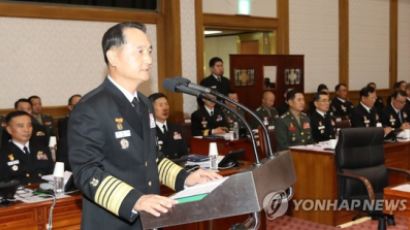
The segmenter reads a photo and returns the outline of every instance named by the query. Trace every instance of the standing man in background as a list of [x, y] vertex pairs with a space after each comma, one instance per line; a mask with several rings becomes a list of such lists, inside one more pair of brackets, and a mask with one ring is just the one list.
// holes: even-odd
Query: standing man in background
[[83, 194], [82, 223], [82, 229], [101, 230], [107, 229], [126, 230], [142, 229], [139, 213], [144, 211], [157, 217], [168, 212], [177, 202], [169, 198], [158, 195], [160, 191], [160, 182], [175, 190], [181, 190], [186, 186], [190, 186], [221, 177], [217, 174], [209, 171], [199, 170], [189, 174], [157, 151], [155, 122], [150, 101], [137, 90], [140, 85], [149, 79], [152, 62], [152, 46], [146, 34], [146, 28], [144, 24], [128, 22], [115, 25], [107, 30], [103, 36], [102, 43], [104, 58], [107, 65], [108, 75], [102, 84], [83, 97], [71, 113], [68, 128], [69, 159], [73, 170], [74, 179], [77, 186]]
[[209, 62], [209, 66], [211, 71], [211, 75], [207, 77], [200, 82], [200, 85], [211, 88], [211, 89], [215, 90], [224, 95], [227, 96], [230, 91], [230, 88], [229, 79], [223, 76], [224, 72], [223, 60], [221, 58], [217, 57], [212, 57]]

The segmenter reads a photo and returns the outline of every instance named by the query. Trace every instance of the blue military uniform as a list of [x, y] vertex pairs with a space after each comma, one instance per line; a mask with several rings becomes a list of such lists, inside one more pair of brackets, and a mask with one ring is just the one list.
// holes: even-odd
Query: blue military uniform
[[132, 105], [127, 97], [108, 77], [101, 85], [82, 98], [70, 115], [68, 130], [69, 157], [76, 185], [83, 192], [82, 229], [115, 230], [141, 229], [140, 221], [137, 215], [132, 212], [134, 204], [143, 194], [160, 194], [160, 183], [164, 184], [173, 189], [178, 190], [183, 189], [185, 180], [188, 174], [180, 167], [161, 155], [157, 150], [155, 122], [150, 101], [144, 95], [138, 93], [139, 103]]

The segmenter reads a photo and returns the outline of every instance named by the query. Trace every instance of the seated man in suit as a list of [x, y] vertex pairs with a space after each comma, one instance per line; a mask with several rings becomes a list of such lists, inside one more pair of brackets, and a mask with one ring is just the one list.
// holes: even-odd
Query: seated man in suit
[[[358, 105], [352, 110], [351, 115], [351, 121], [352, 127], [373, 127], [382, 126], [381, 120], [374, 107], [374, 104], [377, 98], [374, 88], [366, 86], [360, 90], [360, 101]], [[385, 135], [391, 132], [393, 130], [389, 127], [385, 127]]]
[[217, 107], [215, 107], [215, 103], [205, 99], [203, 99], [204, 105], [199, 108], [198, 110], [191, 114], [191, 128], [193, 136], [206, 136], [211, 135], [222, 134], [226, 133], [228, 129], [226, 120], [222, 111]]
[[63, 119], [58, 120], [58, 134], [57, 138], [58, 138], [57, 144], [56, 161], [60, 162], [64, 162], [65, 168], [67, 170], [71, 171], [71, 167], [68, 160], [68, 154], [67, 133], [67, 127], [70, 113], [74, 108], [77, 103], [81, 100], [81, 95], [77, 94], [75, 94], [70, 97], [68, 101], [68, 105], [67, 107], [69, 111], [69, 112], [66, 117], [62, 118]]
[[387, 105], [383, 111], [381, 119], [382, 122], [384, 127], [390, 127], [394, 130], [405, 129], [409, 129], [410, 127], [410, 114], [407, 114], [407, 112], [403, 110], [406, 104], [406, 96], [405, 92], [401, 91], [395, 91], [391, 97], [391, 102]]
[[[268, 127], [270, 129], [274, 129], [276, 120], [277, 119], [279, 118], [278, 111], [274, 108], [275, 96], [273, 92], [268, 90], [267, 90], [263, 92], [262, 97], [262, 104], [256, 109], [256, 113], [264, 123], [264, 125]], [[257, 128], [257, 124], [255, 120], [255, 122], [253, 125], [254, 128]]]
[[337, 122], [341, 121], [342, 120], [348, 120], [350, 115], [351, 111], [354, 107], [352, 103], [348, 98], [348, 90], [346, 85], [341, 83], [335, 86], [335, 96], [332, 100], [330, 107], [331, 111]]
[[281, 151], [287, 149], [291, 146], [298, 145], [304, 145], [314, 143], [311, 135], [310, 120], [306, 114], [302, 112], [305, 107], [305, 101], [303, 93], [299, 91], [295, 90], [290, 90], [287, 95], [287, 102], [289, 105], [289, 110], [278, 119], [276, 121], [276, 130], [277, 150]]
[[170, 109], [167, 98], [164, 94], [160, 93], [154, 93], [148, 97], [151, 101], [153, 105], [155, 118], [156, 128], [157, 141], [159, 149], [167, 158], [171, 159], [176, 159], [188, 154], [188, 150], [187, 145], [185, 141], [182, 137], [182, 132], [181, 127], [177, 125], [167, 121], [169, 114], [169, 109]]
[[[382, 115], [383, 111], [385, 107], [384, 103], [383, 98], [382, 98], [379, 96], [378, 95], [375, 103], [374, 106], [380, 118]], [[376, 83], [372, 82], [370, 82], [366, 85], [369, 87], [371, 87], [375, 89], [376, 94], [377, 96], [377, 87]]]
[[44, 114], [42, 112], [42, 102], [40, 97], [36, 95], [33, 95], [28, 98], [30, 101], [32, 105], [32, 115], [39, 124], [44, 126], [47, 132], [47, 135], [50, 136], [54, 136], [54, 132], [53, 119], [50, 115]]
[[200, 83], [200, 85], [213, 89], [227, 96], [230, 91], [230, 88], [229, 79], [223, 76], [224, 72], [223, 61], [221, 58], [217, 57], [212, 57], [209, 62], [209, 66], [211, 71], [211, 75], [203, 79]]
[[314, 102], [315, 110], [311, 112], [309, 116], [310, 118], [310, 124], [312, 132], [312, 137], [315, 142], [325, 141], [331, 139], [335, 138], [335, 123], [332, 116], [331, 116], [329, 111], [330, 103], [329, 94], [323, 91], [315, 94], [314, 98]]
[[8, 176], [7, 180], [16, 179], [23, 183], [39, 182], [42, 175], [51, 173], [53, 168], [53, 163], [49, 149], [47, 146], [39, 145], [30, 141], [33, 129], [32, 124], [32, 118], [28, 113], [21, 111], [13, 111], [8, 114], [5, 120], [7, 125], [6, 128], [11, 137], [10, 141], [1, 149], [1, 159], [0, 163], [4, 172], [0, 172]]

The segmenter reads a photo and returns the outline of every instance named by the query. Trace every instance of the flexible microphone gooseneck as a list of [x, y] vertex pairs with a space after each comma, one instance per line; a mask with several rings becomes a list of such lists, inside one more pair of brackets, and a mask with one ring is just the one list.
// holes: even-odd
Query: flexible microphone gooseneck
[[163, 84], [164, 88], [170, 91], [175, 92], [180, 92], [188, 94], [195, 96], [199, 98], [204, 98], [217, 104], [223, 107], [231, 112], [241, 120], [250, 134], [250, 136], [254, 153], [255, 162], [256, 166], [260, 166], [261, 165], [260, 160], [258, 155], [257, 146], [256, 142], [255, 137], [250, 126], [247, 122], [244, 117], [240, 115], [237, 111], [230, 108], [225, 104], [220, 101], [215, 99], [208, 94], [195, 90], [184, 85], [186, 82], [185, 80], [181, 80], [181, 78], [176, 78], [174, 79], [166, 79]]
[[[271, 159], [275, 157], [276, 153], [273, 152], [270, 138], [269, 137], [269, 132], [263, 122], [258, 115], [245, 106], [218, 92], [218, 91], [199, 85], [192, 83], [188, 79], [181, 77], [176, 77], [172, 78], [169, 78], [164, 81], [164, 88], [168, 89], [174, 92], [182, 92], [198, 97], [198, 93], [200, 92], [204, 94], [211, 94], [219, 98], [227, 101], [237, 106], [247, 112], [255, 119], [256, 119], [259, 124], [262, 128], [264, 139], [265, 148], [268, 152], [267, 156]], [[182, 87], [185, 91], [181, 91]], [[252, 131], [248, 132], [252, 134]]]

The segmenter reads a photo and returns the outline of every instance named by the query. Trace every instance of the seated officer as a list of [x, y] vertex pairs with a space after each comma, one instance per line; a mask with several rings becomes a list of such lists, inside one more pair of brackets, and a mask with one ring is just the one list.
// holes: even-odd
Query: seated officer
[[1, 149], [1, 159], [0, 164], [2, 164], [1, 168], [4, 170], [3, 174], [8, 176], [7, 180], [16, 179], [23, 183], [39, 182], [42, 175], [51, 173], [53, 168], [53, 163], [49, 149], [41, 145], [37, 145], [30, 141], [33, 129], [32, 124], [32, 117], [24, 111], [13, 111], [7, 115], [5, 120], [7, 125], [6, 128], [11, 137], [10, 141]]
[[71, 167], [69, 162], [68, 159], [68, 153], [67, 132], [67, 128], [68, 124], [69, 116], [71, 112], [74, 108], [77, 103], [81, 100], [81, 95], [77, 94], [75, 94], [70, 97], [68, 101], [68, 105], [67, 107], [69, 112], [66, 117], [62, 118], [58, 120], [58, 134], [57, 138], [58, 138], [57, 144], [56, 161], [61, 162], [63, 162], [65, 166], [65, 169], [71, 171]]
[[314, 102], [315, 110], [310, 113], [310, 122], [313, 140], [316, 142], [324, 141], [335, 138], [335, 124], [329, 112], [329, 108], [330, 102], [328, 93], [322, 91], [315, 94], [314, 98]]
[[43, 125], [47, 132], [48, 137], [49, 136], [53, 136], [54, 135], [53, 122], [53, 118], [49, 115], [43, 114], [42, 111], [42, 102], [40, 97], [35, 95], [28, 97], [32, 105], [32, 115], [35, 120], [41, 125]]
[[191, 114], [191, 130], [193, 136], [206, 136], [211, 135], [222, 134], [226, 133], [228, 129], [227, 127], [227, 123], [224, 116], [222, 111], [217, 107], [215, 107], [215, 103], [205, 99], [203, 99], [204, 105], [199, 108], [198, 110]]
[[149, 98], [153, 104], [155, 120], [156, 124], [156, 132], [159, 150], [169, 159], [176, 159], [188, 154], [187, 145], [185, 141], [182, 137], [181, 127], [177, 125], [167, 121], [169, 114], [169, 106], [167, 98], [164, 94], [160, 93], [155, 93], [151, 95], [150, 94]]
[[[382, 116], [382, 112], [383, 112], [385, 106], [384, 103], [383, 99], [379, 96], [378, 95], [375, 103], [374, 106], [380, 118]], [[366, 85], [369, 87], [373, 87], [375, 89], [376, 93], [377, 96], [377, 87], [376, 83], [372, 82], [371, 82]]]
[[384, 127], [390, 127], [394, 130], [405, 129], [409, 129], [410, 127], [410, 118], [406, 111], [403, 111], [404, 106], [405, 108], [406, 102], [406, 96], [405, 92], [401, 91], [395, 91], [391, 97], [391, 103], [387, 105], [383, 111], [381, 119], [382, 122]]
[[[238, 122], [239, 129], [245, 129], [245, 126], [235, 114], [227, 109], [226, 109], [223, 107], [221, 107], [221, 108], [223, 112], [229, 128], [232, 129], [234, 125], [234, 122]], [[225, 104], [231, 109], [239, 113], [239, 115], [240, 115], [245, 118], [245, 114], [243, 110], [238, 107], [234, 104], [227, 101], [225, 101]], [[229, 98], [236, 102], [239, 102], [239, 99], [237, 93], [233, 92], [230, 92], [228, 95]]]
[[289, 105], [289, 110], [279, 118], [277, 119], [276, 124], [276, 130], [277, 150], [283, 150], [287, 149], [291, 146], [298, 145], [304, 145], [314, 143], [311, 135], [310, 120], [308, 116], [303, 112], [305, 105], [304, 94], [296, 90], [288, 91], [287, 98], [287, 102]]
[[[381, 126], [381, 120], [378, 115], [375, 108], [374, 109], [374, 104], [377, 98], [374, 88], [370, 87], [365, 87], [360, 90], [360, 101], [358, 105], [352, 110], [351, 115], [351, 121], [352, 127], [372, 127]], [[385, 135], [391, 132], [392, 128], [388, 127], [384, 129]]]
[[[262, 102], [261, 106], [256, 109], [256, 113], [268, 128], [273, 129], [274, 129], [276, 120], [277, 119], [279, 118], [278, 111], [274, 108], [275, 96], [272, 92], [267, 90], [263, 92], [262, 98]], [[253, 126], [252, 127], [257, 128], [257, 124], [255, 122]]]
[[348, 100], [347, 96], [348, 94], [348, 90], [346, 85], [344, 84], [339, 84], [335, 86], [335, 93], [336, 95], [332, 100], [330, 107], [332, 113], [336, 120], [336, 121], [347, 120], [349, 119], [349, 116], [354, 106], [353, 106], [352, 102]]

